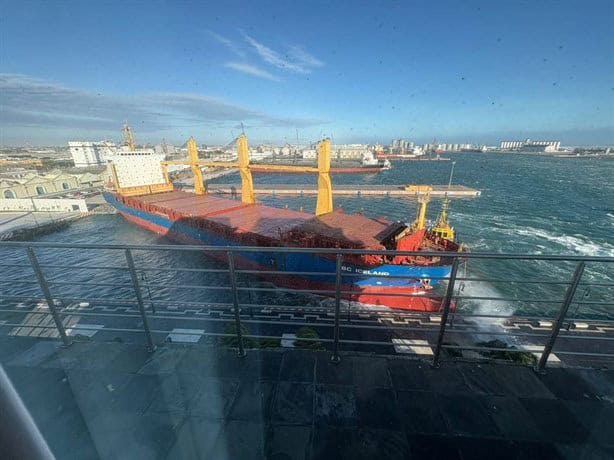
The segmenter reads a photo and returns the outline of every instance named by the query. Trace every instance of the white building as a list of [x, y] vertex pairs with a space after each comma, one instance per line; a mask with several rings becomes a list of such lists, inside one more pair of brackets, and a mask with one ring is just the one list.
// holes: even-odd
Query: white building
[[228, 162], [232, 162], [237, 161], [238, 157], [238, 154], [236, 150], [228, 149], [224, 150], [222, 153], [211, 155], [210, 159], [213, 161]]
[[400, 139], [393, 139], [391, 143], [391, 153], [403, 153], [410, 152], [415, 146], [414, 142], [408, 140]]
[[249, 156], [250, 160], [256, 161], [260, 161], [268, 158], [272, 158], [273, 157], [275, 152], [271, 148], [270, 150], [261, 148], [257, 148], [259, 149], [249, 149]]
[[530, 142], [526, 145], [536, 149], [539, 147], [543, 147], [543, 151], [548, 152], [558, 151], [560, 148], [560, 140], [535, 140]]
[[318, 158], [317, 157], [317, 151], [314, 149], [306, 149], [302, 150], [302, 158], [305, 159], [310, 159], [310, 160]]
[[155, 153], [168, 155], [172, 155], [177, 153], [177, 150], [175, 146], [170, 144], [163, 143], [161, 144], [155, 144], [154, 149]]
[[534, 144], [525, 145], [521, 150], [524, 152], [533, 152], [537, 153], [548, 152], [555, 152], [559, 150], [556, 146], [556, 143], [538, 143]]
[[117, 150], [115, 143], [107, 141], [94, 142], [74, 141], [69, 141], [69, 149], [76, 167], [88, 167], [107, 164], [106, 163], [111, 155], [112, 156]]
[[560, 150], [560, 140], [535, 140], [527, 139], [523, 141], [502, 141], [500, 144], [500, 149], [505, 150], [516, 150], [536, 152], [552, 152]]
[[519, 149], [523, 147], [528, 140], [529, 142], [528, 138], [527, 141], [504, 141], [500, 142], [500, 149], [507, 150]]
[[363, 154], [371, 151], [372, 150], [369, 145], [363, 144], [336, 144], [331, 146], [331, 159], [346, 159], [361, 160]]

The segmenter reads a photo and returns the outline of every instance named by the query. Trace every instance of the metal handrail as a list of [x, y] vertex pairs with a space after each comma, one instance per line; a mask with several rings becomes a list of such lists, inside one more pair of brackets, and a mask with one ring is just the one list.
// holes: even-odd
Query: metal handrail
[[[568, 286], [569, 282], [560, 282], [544, 280], [533, 280], [524, 282], [520, 280], [507, 280], [484, 278], [467, 278], [457, 277], [457, 281], [485, 282], [494, 283], [550, 285]], [[235, 273], [242, 274], [269, 275], [283, 275], [288, 276], [292, 275], [307, 276], [331, 276], [330, 272], [275, 271], [261, 270], [235, 270]], [[161, 268], [139, 268], [139, 271], [168, 272], [220, 273], [229, 274], [228, 270], [219, 269], [185, 269], [179, 268], [175, 269]], [[390, 275], [374, 274], [369, 276], [374, 278], [397, 279], [415, 279], [415, 277], [404, 275]], [[594, 287], [614, 287], [614, 284], [598, 283], [592, 284], [582, 284], [579, 286]], [[36, 281], [16, 280], [11, 279], [6, 281], [0, 280], [0, 284], [17, 282], [19, 283], [36, 284]], [[350, 273], [343, 273], [342, 278], [360, 278], [365, 276], [364, 274]], [[79, 284], [75, 282], [60, 282], [52, 279], [48, 279], [48, 284]], [[89, 267], [61, 267], [65, 269], [84, 269], [93, 270], [97, 268]], [[448, 277], [429, 276], [430, 280], [447, 280]], [[87, 285], [96, 286], [108, 286], [108, 285], [97, 283], [90, 283]], [[47, 268], [42, 263], [40, 268]], [[132, 285], [126, 284], [125, 286], [129, 287]], [[150, 284], [150, 286], [155, 286], [155, 284]], [[119, 268], [126, 270], [128, 268]]]
[[[342, 332], [381, 330], [391, 334], [398, 332], [421, 332], [434, 337], [432, 366], [437, 367], [442, 359], [442, 350], [451, 349], [504, 351], [512, 353], [527, 352], [522, 348], [501, 348], [445, 343], [446, 336], [484, 335], [496, 337], [533, 338], [547, 339], [536, 367], [536, 371], [543, 371], [558, 338], [568, 341], [594, 340], [614, 341], [614, 337], [587, 336], [572, 332], [563, 326], [584, 320], [568, 318], [568, 310], [573, 305], [612, 306], [612, 302], [586, 299], [573, 300], [578, 286], [614, 286], [607, 283], [588, 283], [581, 280], [587, 262], [613, 263], [614, 257], [513, 254], [367, 250], [324, 248], [240, 247], [152, 245], [81, 244], [25, 242], [0, 242], [0, 248], [25, 248], [30, 264], [0, 265], [21, 268], [33, 268], [35, 280], [0, 280], [0, 284], [19, 283], [38, 285], [45, 301], [44, 311], [23, 308], [19, 310], [0, 308], [0, 313], [47, 315], [53, 319], [53, 324], [35, 325], [4, 322], [3, 326], [36, 329], [56, 329], [65, 346], [71, 344], [62, 316], [111, 317], [140, 320], [138, 328], [104, 327], [105, 331], [144, 333], [149, 351], [155, 350], [154, 335], [171, 333], [192, 335], [192, 332], [170, 331], [151, 327], [149, 322], [159, 320], [204, 321], [226, 324], [232, 318], [235, 330], [231, 333], [202, 332], [202, 336], [223, 337], [236, 337], [239, 356], [245, 356], [244, 338], [282, 338], [274, 335], [253, 335], [242, 331], [243, 324], [309, 326], [332, 331], [331, 338], [299, 339], [332, 344], [332, 362], [341, 360], [339, 352], [343, 345], [378, 345], [393, 347], [390, 341], [368, 340], [343, 337]], [[450, 276], [429, 278], [448, 281], [440, 315], [428, 312], [385, 311], [367, 314], [367, 319], [350, 319], [350, 314], [360, 315], [362, 311], [341, 297], [356, 295], [360, 292], [342, 289], [342, 280], [365, 276], [357, 273], [343, 273], [342, 266], [345, 256], [367, 254], [436, 257], [448, 257], [452, 262]], [[461, 262], [469, 259], [565, 261], [577, 263], [572, 280], [519, 280], [457, 276]], [[145, 299], [142, 288], [159, 288], [161, 282], [140, 281], [138, 273], [149, 272], [224, 273], [230, 285], [176, 284], [162, 286], [167, 290], [189, 289], [231, 291], [232, 302], [204, 302], [172, 301], [149, 294]], [[234, 254], [245, 252], [326, 254], [335, 261], [335, 272], [314, 272], [235, 269]], [[228, 268], [213, 269], [181, 267], [137, 267], [132, 251], [189, 251], [225, 253]], [[539, 284], [566, 287], [564, 300], [551, 299], [461, 295], [457, 283], [463, 281], [517, 284]], [[126, 266], [71, 266], [40, 263], [35, 252], [36, 248], [123, 250]], [[463, 300], [544, 304], [557, 303], [560, 307], [554, 321], [549, 316], [497, 315], [452, 311], [453, 300], [459, 303]], [[259, 275], [316, 276], [334, 276], [334, 289], [297, 289], [240, 285], [237, 275]], [[310, 294], [327, 294], [334, 299], [333, 306], [273, 305], [241, 302], [239, 293], [276, 292]], [[59, 281], [57, 276], [46, 278], [42, 270], [116, 270], [129, 271], [131, 283], [98, 283]], [[68, 297], [51, 293], [49, 285], [61, 286], [108, 287], [134, 290], [134, 298], [117, 299]], [[550, 319], [552, 324], [541, 329], [544, 333], [525, 331], [484, 331], [472, 326], [476, 322], [458, 322], [466, 318], [491, 318], [508, 322]], [[65, 301], [99, 302], [126, 308], [124, 312], [110, 311], [98, 312], [88, 306], [81, 309], [66, 307]], [[252, 308], [286, 311], [277, 318], [253, 314]], [[609, 353], [561, 350], [560, 355], [610, 356]], [[432, 294], [420, 293], [416, 294], [382, 293], [381, 296], [433, 298]], [[0, 295], [0, 299], [42, 300], [39, 295], [8, 296]], [[191, 312], [195, 316], [182, 316], [169, 309], [172, 305], [186, 307], [183, 313]], [[216, 318], [200, 308], [218, 308], [225, 312]], [[328, 307], [331, 317], [323, 317], [315, 324], [308, 316], [321, 315]], [[398, 278], [412, 278], [405, 276], [368, 274], [373, 277]], [[156, 311], [153, 304], [168, 306], [166, 311]], [[614, 320], [604, 320], [599, 324], [613, 324]]]
[[169, 245], [107, 244], [64, 243], [48, 242], [1, 241], [0, 247], [51, 248], [80, 249], [150, 250], [175, 251], [192, 251], [225, 253], [229, 252], [272, 252], [297, 253], [359, 255], [384, 255], [407, 256], [442, 257], [473, 259], [538, 260], [557, 261], [614, 262], [614, 257], [610, 256], [555, 255], [533, 254], [499, 253], [450, 252], [442, 251], [399, 251], [360, 249], [328, 248], [277, 247], [233, 246]]

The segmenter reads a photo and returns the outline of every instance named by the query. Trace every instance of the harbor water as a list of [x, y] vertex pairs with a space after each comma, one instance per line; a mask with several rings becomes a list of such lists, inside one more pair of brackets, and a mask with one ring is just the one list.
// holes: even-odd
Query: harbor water
[[[479, 198], [455, 199], [450, 202], [449, 219], [461, 240], [474, 252], [614, 256], [614, 163], [611, 159], [567, 158], [504, 154], [457, 153], [449, 156], [455, 161], [453, 182], [482, 190]], [[565, 287], [543, 281], [570, 281], [575, 265], [568, 262], [471, 260], [461, 272], [465, 278], [490, 278], [488, 282], [464, 281], [457, 283], [457, 294], [464, 296], [495, 297], [522, 299], [552, 299], [552, 303], [525, 301], [458, 300], [458, 310], [487, 314], [553, 315], [563, 299]], [[169, 243], [166, 239], [150, 233], [126, 221], [119, 215], [99, 215], [79, 220], [61, 231], [39, 237], [36, 241], [75, 243], [117, 243], [136, 244]], [[393, 169], [377, 174], [345, 174], [333, 176], [333, 184], [447, 184], [452, 166], [452, 161], [393, 161]], [[226, 275], [211, 273], [189, 273], [147, 272], [147, 282], [153, 286], [147, 294], [155, 300], [170, 302], [174, 300], [218, 302], [228, 301], [226, 292], [216, 291], [199, 292], [169, 289], [169, 282], [219, 284]], [[128, 275], [121, 275], [125, 288], [112, 288], [119, 274], [111, 271], [85, 271], [67, 276], [67, 270], [50, 270], [46, 275], [60, 284], [52, 285], [54, 295], [78, 299], [84, 288], [75, 282], [93, 282], [110, 284], [86, 291], [89, 297], [132, 296]], [[366, 215], [411, 222], [416, 212], [416, 199], [395, 197], [335, 197], [335, 207], [341, 207], [346, 212], [362, 212]], [[571, 311], [576, 317], [614, 319], [614, 289], [581, 286], [575, 297], [586, 302], [575, 305]], [[42, 263], [61, 263], [65, 265], [126, 265], [118, 252], [73, 251], [45, 249], [37, 251]], [[184, 254], [136, 251], [136, 265], [155, 267], [226, 267], [200, 254]], [[323, 301], [316, 296], [251, 292], [244, 301], [251, 303], [316, 304]], [[315, 197], [261, 197], [260, 201], [273, 206], [314, 211]], [[614, 267], [589, 262], [583, 277], [583, 283], [614, 283]], [[254, 177], [255, 184], [304, 184], [316, 180], [315, 176], [303, 175], [259, 174]], [[2, 281], [27, 278], [32, 273], [29, 268], [4, 270]], [[4, 263], [24, 262], [24, 249], [3, 250]], [[3, 283], [3, 288], [16, 295], [31, 295], [37, 289]], [[429, 205], [428, 218], [434, 221], [441, 207], [441, 200], [433, 200]], [[213, 180], [219, 182], [239, 182], [237, 174]], [[258, 280], [243, 275], [241, 284], [258, 285]], [[591, 305], [598, 301], [609, 305]]]

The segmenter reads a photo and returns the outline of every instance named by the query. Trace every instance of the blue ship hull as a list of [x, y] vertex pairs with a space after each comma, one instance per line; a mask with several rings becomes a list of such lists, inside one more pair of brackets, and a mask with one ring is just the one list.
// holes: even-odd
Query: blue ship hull
[[[436, 305], [417, 308], [410, 308], [416, 298], [398, 297], [406, 293], [412, 295], [426, 294], [425, 286], [434, 286], [450, 274], [451, 265], [423, 266], [384, 264], [367, 267], [344, 263], [342, 269], [342, 290], [349, 292], [343, 297], [367, 303], [376, 303], [403, 308], [433, 311], [439, 307], [440, 299], [435, 300]], [[235, 255], [238, 267], [242, 268], [284, 272], [313, 272], [318, 274], [267, 276], [275, 283], [297, 288], [334, 289], [336, 264], [334, 259], [307, 253], [298, 253], [238, 251]], [[104, 192], [104, 199], [127, 219], [140, 226], [183, 243], [211, 246], [242, 246], [240, 242], [214, 233], [190, 226], [187, 221], [174, 220], [126, 205], [114, 194]], [[428, 297], [418, 298], [423, 303], [432, 303]], [[210, 253], [214, 258], [221, 254]], [[355, 291], [356, 295], [348, 293]]]

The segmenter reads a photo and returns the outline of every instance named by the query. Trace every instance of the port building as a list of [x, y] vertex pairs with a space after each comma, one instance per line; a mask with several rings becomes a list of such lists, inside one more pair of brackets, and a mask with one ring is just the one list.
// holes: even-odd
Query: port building
[[[360, 161], [365, 153], [371, 152], [373, 150], [372, 146], [365, 144], [337, 144], [335, 145], [331, 145], [331, 159], [336, 160], [355, 160]], [[315, 148], [307, 148], [302, 150], [301, 154], [303, 159], [315, 160], [317, 157], [317, 152]]]
[[400, 139], [393, 139], [390, 145], [390, 149], [391, 153], [404, 153], [411, 152], [415, 146], [414, 142], [408, 140]]
[[81, 173], [73, 173], [59, 170], [55, 170], [43, 175], [33, 172], [29, 172], [23, 175], [12, 173], [0, 174], [0, 200], [5, 199], [14, 199], [35, 197], [60, 192], [68, 192], [83, 188], [101, 186], [108, 180], [108, 176], [106, 172], [96, 172], [88, 171]]
[[518, 140], [504, 141], [500, 141], [500, 150], [515, 150], [527, 152], [554, 152], [560, 150], [560, 140], [536, 140], [526, 139], [523, 141]]
[[108, 141], [93, 142], [79, 141], [69, 141], [69, 150], [74, 161], [75, 167], [87, 167], [103, 165], [107, 163], [109, 157], [115, 154], [117, 147], [115, 143]]

